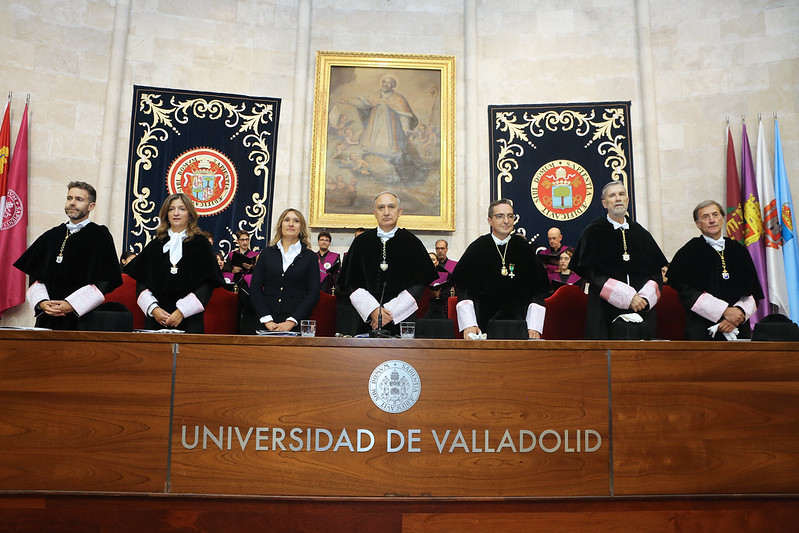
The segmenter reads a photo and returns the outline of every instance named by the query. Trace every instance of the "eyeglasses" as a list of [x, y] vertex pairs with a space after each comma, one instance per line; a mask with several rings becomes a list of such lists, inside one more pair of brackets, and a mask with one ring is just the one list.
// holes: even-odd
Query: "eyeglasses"
[[493, 218], [498, 221], [503, 220], [515, 220], [515, 216], [516, 215], [512, 214], [497, 213], [492, 215]]

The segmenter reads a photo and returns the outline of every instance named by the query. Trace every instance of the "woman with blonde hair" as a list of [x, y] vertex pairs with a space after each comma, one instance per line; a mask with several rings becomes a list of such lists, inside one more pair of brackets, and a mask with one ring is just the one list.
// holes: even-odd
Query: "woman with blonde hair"
[[211, 246], [198, 225], [198, 214], [190, 198], [181, 192], [168, 196], [159, 212], [160, 223], [156, 231], [156, 236], [129, 265], [128, 274], [137, 280], [137, 302], [146, 316], [145, 329], [178, 329], [191, 333], [204, 333], [203, 314], [214, 288], [225, 284]]
[[256, 313], [260, 326], [270, 331], [289, 331], [295, 329], [300, 321], [309, 317], [320, 296], [320, 275], [315, 253], [310, 248], [309, 235], [305, 219], [300, 211], [290, 207], [282, 212], [275, 226], [274, 236], [267, 248], [262, 251], [254, 269], [250, 289], [250, 298]]

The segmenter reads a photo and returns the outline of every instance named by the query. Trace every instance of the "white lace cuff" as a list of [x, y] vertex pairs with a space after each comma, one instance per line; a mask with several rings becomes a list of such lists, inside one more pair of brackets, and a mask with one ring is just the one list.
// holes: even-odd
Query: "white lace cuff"
[[693, 305], [691, 311], [708, 320], [715, 323], [720, 320], [724, 312], [729, 306], [725, 301], [715, 297], [707, 292], [703, 292]]
[[610, 278], [603, 286], [600, 292], [600, 297], [618, 309], [629, 309], [632, 299], [637, 293], [633, 287], [620, 281]]
[[180, 310], [184, 318], [186, 318], [204, 312], [204, 307], [194, 293], [189, 293], [188, 295], [176, 301], [176, 306], [178, 310]]
[[746, 319], [749, 319], [754, 313], [757, 309], [757, 305], [756, 301], [752, 295], [748, 295], [738, 300], [733, 306], [739, 306], [743, 309], [745, 313]]
[[545, 307], [535, 303], [530, 303], [527, 310], [526, 317], [526, 321], [528, 330], [533, 330], [541, 334], [543, 330], [543, 326], [545, 319], [545, 314], [546, 312]]
[[64, 299], [71, 305], [78, 316], [82, 316], [91, 311], [104, 302], [105, 298], [102, 292], [93, 284], [91, 285], [86, 285], [75, 291]]
[[152, 317], [152, 310], [158, 305], [158, 301], [154, 296], [148, 288], [140, 293], [137, 299], [137, 304], [146, 316]]
[[379, 307], [379, 302], [366, 290], [362, 288], [359, 288], [351, 294], [350, 298], [351, 302], [363, 321], [365, 322], [369, 320], [370, 315], [372, 311]]
[[650, 280], [638, 291], [638, 295], [647, 300], [650, 309], [654, 308], [660, 297], [660, 292], [658, 284], [654, 280]]
[[35, 311], [36, 307], [40, 302], [50, 300], [49, 294], [45, 284], [37, 281], [28, 288], [26, 292], [26, 299], [30, 306]]
[[462, 331], [469, 327], [476, 327], [478, 326], [473, 300], [463, 300], [456, 303], [456, 308], [459, 330]]
[[397, 324], [407, 318], [418, 309], [417, 303], [411, 294], [407, 290], [403, 290], [400, 294], [385, 304], [384, 307], [391, 313], [393, 322]]

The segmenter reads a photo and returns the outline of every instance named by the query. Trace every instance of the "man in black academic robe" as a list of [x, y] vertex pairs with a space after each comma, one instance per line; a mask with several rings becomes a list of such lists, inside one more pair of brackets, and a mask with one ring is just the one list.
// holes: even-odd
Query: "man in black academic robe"
[[626, 220], [625, 215], [629, 201], [625, 188], [619, 181], [611, 181], [602, 189], [602, 204], [607, 210], [607, 216], [594, 221], [586, 227], [577, 244], [570, 264], [572, 269], [590, 283], [586, 315], [586, 339], [602, 339], [651, 338], [655, 335], [657, 318], [653, 310], [659, 298], [662, 285], [661, 267], [667, 264], [666, 258], [649, 232], [636, 222]]
[[751, 330], [749, 321], [763, 295], [756, 269], [749, 253], [739, 242], [723, 237], [722, 232], [725, 220], [723, 207], [715, 201], [707, 200], [698, 204], [693, 213], [695, 224], [703, 235], [691, 239], [675, 255], [668, 269], [668, 284], [676, 288], [686, 312], [685, 340], [732, 340], [736, 338], [751, 338]]
[[14, 266], [29, 275], [30, 285], [27, 292], [27, 299], [34, 311], [37, 327], [61, 330], [90, 329], [106, 329], [104, 324], [98, 322], [92, 311], [104, 303], [105, 295], [122, 284], [121, 272], [112, 236], [106, 227], [89, 221], [89, 213], [95, 208], [96, 192], [92, 186], [83, 182], [69, 182], [65, 208], [69, 221], [45, 232], [15, 261]]
[[437, 277], [437, 273], [422, 242], [410, 232], [397, 227], [398, 220], [402, 212], [399, 199], [392, 192], [380, 193], [375, 200], [373, 213], [378, 223], [378, 228], [365, 231], [353, 241], [339, 275], [338, 284], [344, 296], [348, 297], [361, 320], [356, 332], [344, 331], [342, 333], [361, 333], [382, 327], [393, 333], [398, 330], [398, 323], [413, 318], [425, 288]]
[[532, 248], [523, 237], [512, 233], [515, 222], [513, 208], [509, 200], [503, 199], [490, 203], [488, 220], [491, 230], [489, 234], [480, 237], [471, 243], [457, 264], [452, 275], [452, 280], [456, 287], [458, 299], [457, 309], [459, 326], [466, 339], [471, 334], [478, 335], [486, 330], [490, 319], [513, 320], [526, 320], [529, 338], [540, 338], [545, 316], [544, 297], [549, 285], [545, 271]]

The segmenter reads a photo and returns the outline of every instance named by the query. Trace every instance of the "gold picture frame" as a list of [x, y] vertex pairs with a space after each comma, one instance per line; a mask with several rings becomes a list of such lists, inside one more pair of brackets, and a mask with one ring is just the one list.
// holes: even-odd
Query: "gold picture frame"
[[316, 68], [309, 223], [312, 227], [342, 228], [373, 227], [376, 222], [372, 214], [374, 197], [382, 191], [391, 190], [399, 196], [403, 213], [400, 225], [408, 229], [450, 231], [455, 229], [454, 141], [455, 137], [455, 57], [451, 56], [318, 51]]

